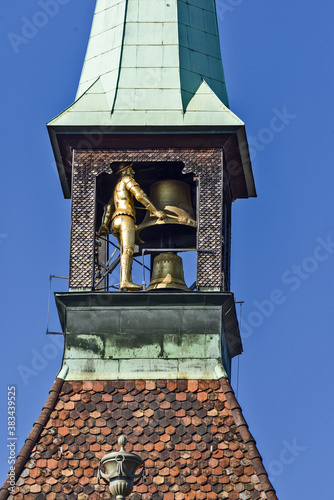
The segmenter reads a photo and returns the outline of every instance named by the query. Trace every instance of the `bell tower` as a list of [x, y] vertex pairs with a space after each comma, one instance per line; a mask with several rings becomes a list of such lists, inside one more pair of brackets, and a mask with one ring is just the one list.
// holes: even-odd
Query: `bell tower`
[[[75, 102], [47, 125], [49, 131], [64, 194], [72, 199], [70, 274], [69, 294], [56, 296], [65, 335], [65, 361], [77, 378], [96, 371], [96, 363], [103, 367], [101, 376], [111, 372], [118, 377], [125, 375], [108, 366], [116, 360], [101, 335], [116, 335], [113, 345], [122, 333], [130, 334], [124, 327], [123, 314], [132, 334], [144, 344], [150, 360], [152, 352], [151, 338], [144, 342], [142, 334], [144, 325], [162, 344], [158, 359], [153, 358], [159, 372], [179, 377], [180, 359], [173, 358], [165, 344], [166, 340], [160, 321], [164, 314], [171, 319], [165, 335], [177, 332], [180, 337], [171, 341], [173, 353], [181, 339], [189, 337], [184, 346], [197, 334], [203, 343], [201, 332], [214, 333], [208, 323], [209, 307], [216, 311], [214, 347], [203, 350], [208, 366], [198, 371], [198, 365], [203, 366], [201, 348], [185, 354], [192, 378], [213, 372], [221, 357], [223, 373], [230, 374], [231, 358], [242, 351], [230, 281], [231, 203], [237, 199], [256, 195], [250, 162], [244, 123], [229, 109], [221, 58], [214, 0], [207, 0], [200, 5], [196, 2], [156, 0], [152, 9], [146, 0], [132, 0], [119, 2], [98, 0], [82, 73]], [[183, 276], [183, 261], [188, 251], [196, 252], [195, 282], [186, 284]], [[80, 346], [82, 338], [99, 349], [85, 352], [91, 368], [87, 369]], [[141, 263], [143, 271], [142, 283], [134, 283], [132, 277], [134, 260]], [[123, 350], [118, 350], [119, 361], [127, 363], [126, 374], [135, 376]], [[95, 315], [95, 309], [103, 304], [104, 314]], [[136, 356], [136, 366], [147, 361]]]
[[[152, 8], [147, 0], [97, 2], [89, 43], [75, 102], [47, 125], [49, 130], [64, 195], [72, 198], [72, 219], [70, 273], [70, 290], [109, 289], [105, 279], [101, 288], [100, 276], [106, 276], [106, 256], [104, 246], [97, 236], [98, 226], [102, 219], [103, 207], [108, 200], [115, 184], [115, 169], [121, 163], [131, 163], [137, 180], [149, 196], [151, 188], [162, 210], [162, 196], [170, 195], [165, 206], [174, 206], [165, 221], [156, 225], [151, 214], [139, 208], [136, 215], [140, 227], [137, 236], [146, 242], [136, 246], [139, 255], [145, 247], [191, 248], [197, 251], [196, 291], [228, 291], [230, 278], [230, 219], [231, 203], [239, 198], [255, 196], [255, 191], [244, 124], [229, 108], [222, 65], [214, 0], [207, 0], [200, 5], [195, 2], [157, 0]], [[186, 202], [186, 210], [180, 211], [180, 206]]]
[[[135, 488], [132, 499], [177, 500], [207, 499], [278, 500], [229, 383], [232, 358], [243, 352], [234, 301], [230, 288], [231, 206], [236, 199], [256, 196], [244, 123], [229, 108], [220, 50], [215, 0], [97, 0], [91, 33], [75, 102], [47, 124], [64, 195], [72, 200], [69, 292], [55, 294], [65, 344], [62, 366], [43, 412], [30, 436], [17, 468], [18, 499], [39, 492], [38, 499], [71, 498], [111, 498], [99, 479], [110, 479], [110, 492], [123, 499]], [[196, 254], [193, 283], [184, 278], [188, 251]], [[147, 481], [136, 487], [135, 468], [145, 462]], [[135, 465], [122, 494], [116, 492], [130, 466], [125, 461]], [[7, 498], [8, 486], [3, 485], [0, 500]], [[129, 453], [123, 448], [128, 440], [135, 453]], [[140, 268], [140, 278], [134, 274], [135, 266]], [[121, 451], [114, 451], [118, 441]]]

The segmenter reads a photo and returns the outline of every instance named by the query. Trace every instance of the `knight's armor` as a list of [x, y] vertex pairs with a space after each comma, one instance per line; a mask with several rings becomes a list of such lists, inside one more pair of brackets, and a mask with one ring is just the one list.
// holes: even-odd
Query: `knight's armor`
[[134, 198], [145, 206], [153, 214], [160, 219], [166, 217], [164, 213], [157, 210], [132, 176], [132, 169], [124, 169], [121, 178], [117, 184], [113, 194], [105, 208], [101, 227], [99, 233], [104, 234], [110, 232], [117, 237], [120, 245], [121, 253], [121, 257], [120, 261], [121, 267], [121, 278], [120, 289], [139, 290], [143, 287], [139, 285], [132, 283], [131, 273], [135, 239], [135, 226], [136, 216], [134, 204]]

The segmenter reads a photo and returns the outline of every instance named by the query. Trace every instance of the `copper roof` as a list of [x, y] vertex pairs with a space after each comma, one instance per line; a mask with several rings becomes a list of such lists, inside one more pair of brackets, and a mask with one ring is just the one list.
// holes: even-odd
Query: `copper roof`
[[[18, 500], [36, 500], [73, 499], [86, 500], [111, 499], [106, 485], [98, 482], [97, 471], [99, 460], [112, 449], [117, 449], [117, 440], [122, 433], [130, 443], [126, 446], [145, 460], [147, 480], [134, 488], [130, 500], [192, 500], [226, 499], [233, 500], [278, 500], [269, 480], [253, 437], [250, 433], [230, 385], [226, 379], [205, 381], [181, 380], [74, 381], [64, 383], [58, 396], [62, 381], [57, 380], [48, 402], [29, 437], [30, 441], [18, 459], [19, 471], [15, 494], [9, 497]], [[0, 500], [4, 500], [10, 495], [5, 484], [0, 493]]]

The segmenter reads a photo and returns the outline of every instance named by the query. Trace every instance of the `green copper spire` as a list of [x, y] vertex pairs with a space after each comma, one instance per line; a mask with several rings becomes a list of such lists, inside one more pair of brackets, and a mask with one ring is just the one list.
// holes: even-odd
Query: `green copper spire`
[[215, 4], [213, 0], [141, 0], [97, 0], [90, 38], [75, 103], [53, 121], [51, 125], [73, 125], [154, 126], [239, 125], [243, 124], [229, 109], [221, 57]]
[[214, 134], [232, 134], [236, 136], [242, 167], [239, 173], [244, 176], [247, 187], [243, 197], [256, 196], [244, 124], [229, 108], [221, 57], [216, 12], [215, 0], [97, 0], [91, 32], [75, 102], [50, 122], [48, 128], [65, 197], [70, 197], [70, 168], [72, 149], [85, 143], [87, 148], [86, 134], [113, 137], [117, 134], [182, 134], [193, 133]]

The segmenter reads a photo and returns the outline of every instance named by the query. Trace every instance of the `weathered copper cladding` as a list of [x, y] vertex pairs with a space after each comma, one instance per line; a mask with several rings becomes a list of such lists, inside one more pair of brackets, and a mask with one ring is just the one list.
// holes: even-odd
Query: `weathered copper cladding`
[[204, 289], [227, 290], [225, 275], [228, 271], [223, 272], [223, 254], [222, 250], [223, 232], [223, 153], [221, 148], [167, 148], [165, 149], [149, 149], [135, 150], [129, 149], [115, 150], [75, 150], [73, 157], [71, 243], [70, 266], [70, 289], [94, 290], [94, 261], [95, 239], [97, 226], [96, 215], [97, 198], [96, 193], [96, 180], [100, 174], [112, 174], [113, 162], [129, 162], [145, 164], [156, 162], [180, 162], [184, 165], [182, 174], [192, 174], [198, 183], [197, 208], [196, 220], [197, 224], [197, 248], [198, 252], [197, 267], [197, 288]]

